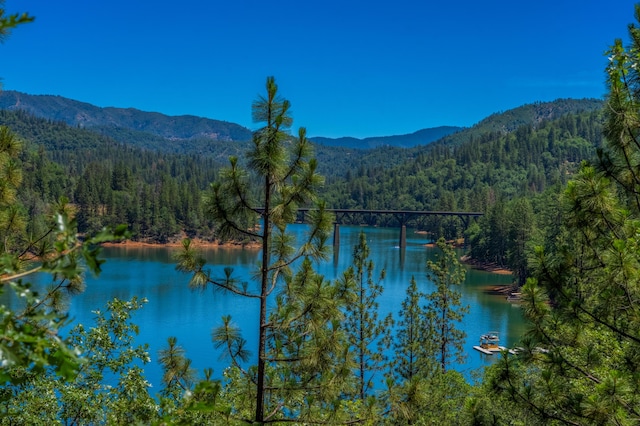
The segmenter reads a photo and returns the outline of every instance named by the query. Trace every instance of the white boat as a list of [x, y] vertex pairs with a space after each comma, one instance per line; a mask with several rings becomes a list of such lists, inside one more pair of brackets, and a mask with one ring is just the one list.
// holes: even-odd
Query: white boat
[[500, 345], [499, 333], [496, 331], [491, 331], [487, 333], [480, 336], [480, 344], [476, 346], [473, 346], [473, 348], [485, 354], [491, 355], [495, 353], [507, 349]]

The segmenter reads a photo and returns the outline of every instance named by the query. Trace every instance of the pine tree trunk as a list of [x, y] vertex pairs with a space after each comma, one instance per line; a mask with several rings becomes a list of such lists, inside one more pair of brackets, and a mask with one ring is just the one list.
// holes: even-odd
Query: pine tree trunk
[[262, 424], [264, 417], [265, 360], [266, 324], [268, 281], [269, 255], [270, 248], [269, 244], [271, 227], [269, 218], [270, 206], [270, 196], [271, 184], [268, 175], [265, 179], [265, 205], [263, 218], [262, 257], [261, 282], [261, 288], [259, 322], [258, 365], [257, 387], [256, 398], [256, 410], [255, 419], [257, 423]]

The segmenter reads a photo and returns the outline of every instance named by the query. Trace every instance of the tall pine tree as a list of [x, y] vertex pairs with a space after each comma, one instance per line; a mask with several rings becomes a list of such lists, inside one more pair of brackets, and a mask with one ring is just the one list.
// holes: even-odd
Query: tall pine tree
[[[307, 140], [305, 128], [300, 128], [297, 139], [290, 136], [288, 130], [292, 123], [289, 101], [278, 96], [278, 88], [273, 77], [266, 80], [266, 96], [261, 96], [252, 104], [253, 120], [265, 125], [254, 133], [252, 146], [247, 155], [248, 171], [242, 168], [237, 158], [230, 158], [230, 167], [222, 171], [206, 195], [205, 208], [221, 236], [239, 241], [254, 240], [261, 245], [261, 261], [256, 272], [257, 292], [235, 281], [231, 268], [225, 268], [225, 279], [215, 279], [189, 241], [185, 241], [177, 268], [194, 273], [190, 283], [193, 288], [203, 288], [211, 285], [242, 297], [257, 300], [259, 307], [257, 354], [257, 369], [243, 370], [253, 390], [247, 390], [255, 396], [251, 421], [259, 423], [290, 419], [302, 420], [317, 413], [318, 398], [298, 399], [291, 396], [309, 391], [313, 395], [334, 395], [340, 372], [330, 373], [331, 367], [340, 368], [347, 353], [339, 347], [343, 339], [338, 326], [341, 315], [341, 298], [334, 286], [315, 273], [311, 267], [311, 261], [327, 258], [327, 241], [332, 222], [322, 203], [317, 201], [316, 192], [324, 181], [316, 172], [317, 161], [311, 157], [311, 143]], [[228, 319], [220, 330], [213, 331], [216, 344], [228, 348], [234, 365], [239, 366], [247, 354], [242, 337]], [[308, 229], [303, 241], [296, 242], [286, 227], [296, 220], [298, 206], [310, 206], [315, 202], [315, 208], [307, 216]], [[305, 258], [297, 274], [291, 265], [300, 258]], [[288, 406], [291, 401], [305, 401], [302, 405]]]

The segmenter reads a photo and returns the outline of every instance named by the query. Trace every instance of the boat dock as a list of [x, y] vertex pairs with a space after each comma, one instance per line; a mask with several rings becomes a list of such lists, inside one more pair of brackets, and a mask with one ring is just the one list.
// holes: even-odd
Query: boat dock
[[477, 345], [472, 347], [478, 351], [488, 355], [492, 355], [497, 352], [504, 350], [507, 350], [507, 348], [502, 346], [498, 346], [497, 348], [491, 350], [483, 348], [483, 347]]
[[492, 355], [503, 350], [507, 350], [507, 348], [499, 345], [499, 333], [495, 331], [492, 331], [485, 334], [480, 337], [480, 344], [472, 347], [476, 350], [483, 353], [488, 355]]

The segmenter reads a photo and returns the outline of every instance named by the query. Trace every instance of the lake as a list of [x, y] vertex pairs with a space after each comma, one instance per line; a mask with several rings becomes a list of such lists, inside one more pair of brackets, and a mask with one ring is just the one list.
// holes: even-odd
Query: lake
[[[141, 328], [136, 342], [149, 343], [152, 362], [144, 367], [147, 378], [153, 385], [152, 394], [160, 390], [161, 369], [155, 362], [159, 350], [167, 347], [167, 337], [175, 336], [201, 377], [204, 368], [214, 368], [214, 376], [219, 377], [228, 364], [214, 348], [211, 342], [211, 329], [221, 324], [221, 317], [228, 314], [242, 328], [243, 334], [255, 356], [257, 334], [258, 302], [211, 289], [203, 292], [188, 290], [189, 275], [176, 271], [171, 249], [164, 247], [135, 248], [123, 246], [105, 248], [102, 256], [106, 261], [99, 279], [88, 275], [86, 292], [72, 299], [70, 313], [73, 320], [89, 326], [93, 324], [93, 310], [102, 309], [107, 301], [115, 297], [126, 300], [135, 296], [148, 298], [148, 304], [134, 315], [134, 322]], [[376, 277], [383, 267], [387, 272], [383, 282], [384, 292], [378, 300], [380, 307], [379, 319], [391, 312], [396, 320], [411, 277], [415, 276], [420, 290], [429, 293], [435, 288], [426, 278], [426, 261], [438, 250], [427, 246], [429, 237], [407, 230], [407, 248], [398, 249], [399, 229], [350, 226], [340, 226], [341, 245], [328, 262], [317, 265], [317, 270], [328, 279], [336, 279], [351, 263], [353, 247], [357, 244], [360, 231], [365, 230]], [[499, 331], [502, 344], [510, 347], [518, 341], [524, 330], [524, 323], [520, 308], [507, 302], [506, 298], [486, 293], [487, 287], [510, 284], [511, 276], [468, 269], [466, 280], [462, 288], [462, 302], [471, 306], [460, 327], [467, 333], [465, 348], [467, 354], [466, 363], [454, 367], [469, 377], [471, 372], [491, 362], [491, 356], [483, 355], [472, 348], [478, 341], [480, 335], [490, 331]], [[214, 275], [230, 265], [241, 279], [248, 280], [258, 261], [259, 253], [258, 249], [224, 248], [211, 248], [204, 252]], [[289, 229], [299, 236], [304, 230], [304, 225], [293, 225]]]

